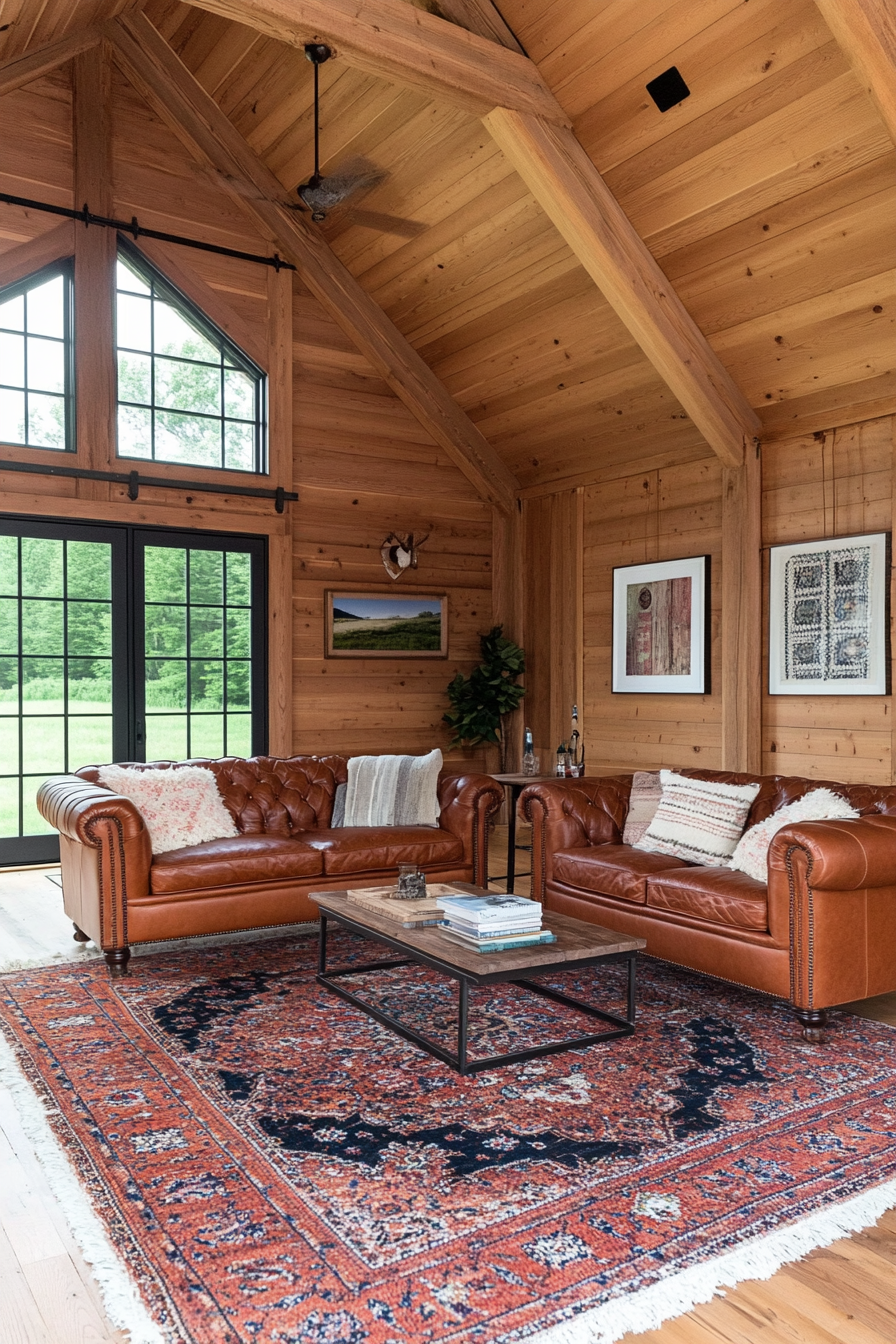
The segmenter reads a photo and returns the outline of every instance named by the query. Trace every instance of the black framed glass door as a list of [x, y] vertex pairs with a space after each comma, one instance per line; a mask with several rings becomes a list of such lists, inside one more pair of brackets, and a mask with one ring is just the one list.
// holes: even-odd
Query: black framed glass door
[[136, 623], [136, 665], [143, 670], [137, 685], [136, 732], [143, 759], [179, 759], [249, 754], [263, 749], [256, 726], [265, 720], [266, 661], [264, 569], [264, 540], [185, 533], [139, 532], [135, 537], [136, 610], [143, 612], [143, 620]]
[[35, 808], [36, 789], [47, 776], [114, 761], [253, 754], [266, 750], [266, 538], [0, 517], [0, 865], [53, 861], [58, 855], [58, 838]]

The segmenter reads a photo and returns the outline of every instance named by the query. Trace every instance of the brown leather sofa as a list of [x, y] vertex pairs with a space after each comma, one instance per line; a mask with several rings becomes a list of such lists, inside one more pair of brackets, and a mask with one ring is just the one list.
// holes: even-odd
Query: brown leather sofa
[[[489, 817], [503, 804], [503, 789], [486, 775], [439, 776], [440, 826], [330, 827], [336, 788], [347, 779], [346, 757], [314, 756], [203, 759], [184, 762], [209, 768], [241, 834], [152, 856], [146, 823], [134, 803], [99, 784], [97, 766], [50, 778], [39, 789], [37, 803], [42, 815], [59, 831], [64, 903], [79, 941], [93, 940], [102, 950], [113, 974], [125, 974], [132, 944], [272, 926], [317, 919], [317, 908], [308, 898], [308, 892], [384, 883], [395, 878], [398, 863], [415, 862], [434, 880], [486, 881]], [[163, 769], [171, 762], [153, 762], [136, 768]]]
[[632, 779], [631, 775], [538, 783], [528, 786], [521, 795], [522, 811], [532, 825], [533, 894], [551, 909], [647, 939], [648, 954], [791, 1000], [808, 1039], [821, 1039], [829, 1006], [896, 990], [896, 787], [841, 784], [803, 778], [682, 770], [681, 775], [730, 783], [761, 783], [746, 823], [749, 827], [814, 788], [826, 787], [846, 797], [861, 814], [860, 819], [793, 823], [776, 833], [769, 851], [767, 884], [727, 867], [703, 867], [626, 846], [622, 839]]

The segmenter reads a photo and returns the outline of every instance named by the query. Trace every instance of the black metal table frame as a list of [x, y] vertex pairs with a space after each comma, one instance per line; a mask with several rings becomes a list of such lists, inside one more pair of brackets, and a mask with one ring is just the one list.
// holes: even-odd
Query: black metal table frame
[[[636, 1008], [635, 979], [637, 951], [606, 954], [533, 967], [530, 974], [521, 973], [519, 968], [479, 974], [465, 970], [344, 915], [321, 909], [317, 982], [404, 1038], [451, 1067], [463, 1076], [571, 1049], [577, 1049], [634, 1034]], [[470, 986], [510, 983], [612, 1024], [613, 1029], [491, 1057], [469, 1060], [467, 1053]], [[423, 964], [458, 982], [458, 1041], [456, 1054], [448, 1051], [335, 982], [335, 977], [352, 976], [413, 964]], [[623, 961], [628, 963], [626, 1018], [604, 1011], [546, 986], [533, 983], [533, 978]], [[326, 970], [328, 919], [332, 919], [350, 931], [410, 955], [397, 960], [384, 960]]]

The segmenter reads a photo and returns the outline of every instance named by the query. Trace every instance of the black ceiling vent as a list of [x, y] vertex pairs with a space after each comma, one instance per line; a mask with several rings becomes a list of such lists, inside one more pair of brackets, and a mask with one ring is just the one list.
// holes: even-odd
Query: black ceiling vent
[[647, 84], [646, 90], [662, 113], [677, 105], [690, 95], [690, 91], [676, 66], [672, 66]]

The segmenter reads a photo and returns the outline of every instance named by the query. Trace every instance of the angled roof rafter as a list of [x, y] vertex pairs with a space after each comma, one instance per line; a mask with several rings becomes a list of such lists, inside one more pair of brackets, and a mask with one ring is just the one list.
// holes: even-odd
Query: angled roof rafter
[[144, 98], [188, 148], [215, 169], [221, 181], [298, 269], [301, 278], [401, 400], [486, 500], [506, 514], [513, 509], [519, 484], [500, 457], [405, 338], [338, 259], [321, 235], [289, 206], [285, 189], [144, 15], [132, 12], [108, 23], [104, 31], [111, 40], [115, 59]]
[[93, 25], [77, 31], [58, 41], [39, 47], [0, 66], [0, 97], [50, 73], [79, 54], [90, 49], [102, 40], [103, 32], [102, 25]]
[[817, 6], [842, 50], [874, 102], [892, 139], [896, 144], [896, 17], [891, 0], [816, 0]]

